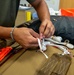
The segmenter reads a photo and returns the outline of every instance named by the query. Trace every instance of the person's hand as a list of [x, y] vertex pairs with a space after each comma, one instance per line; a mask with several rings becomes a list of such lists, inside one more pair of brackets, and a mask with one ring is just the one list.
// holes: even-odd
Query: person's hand
[[47, 20], [42, 21], [41, 25], [39, 29], [41, 39], [43, 37], [49, 37], [53, 35], [55, 30], [54, 26], [51, 21], [47, 19]]
[[37, 47], [38, 46], [37, 37], [39, 37], [39, 34], [37, 33], [31, 29], [22, 27], [23, 28], [15, 28], [13, 34], [14, 38], [16, 41], [17, 42], [24, 48], [26, 49], [32, 47]]

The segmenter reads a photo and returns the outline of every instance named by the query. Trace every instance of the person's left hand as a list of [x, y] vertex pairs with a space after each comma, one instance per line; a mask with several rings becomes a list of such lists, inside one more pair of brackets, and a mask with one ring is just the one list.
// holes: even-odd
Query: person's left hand
[[54, 26], [51, 21], [47, 19], [47, 20], [42, 21], [41, 25], [39, 29], [40, 34], [40, 38], [45, 37], [49, 37], [53, 35], [55, 30]]

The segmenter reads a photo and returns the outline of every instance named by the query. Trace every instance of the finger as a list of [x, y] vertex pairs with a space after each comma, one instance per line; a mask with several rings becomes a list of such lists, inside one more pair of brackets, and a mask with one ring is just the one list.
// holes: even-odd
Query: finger
[[30, 44], [29, 46], [22, 46], [25, 50], [29, 48], [37, 48], [38, 46], [38, 44], [32, 44], [34, 45]]
[[53, 27], [52, 29], [51, 27], [50, 32], [47, 37], [51, 37], [54, 33]]
[[51, 37], [53, 35], [55, 30], [54, 26], [52, 26], [51, 29]]
[[43, 39], [44, 37], [44, 36], [41, 32], [40, 34], [40, 39]]
[[53, 27], [52, 35], [54, 35], [55, 31], [55, 27]]
[[50, 28], [48, 24], [44, 32], [45, 37], [47, 37], [49, 35], [50, 31], [51, 26]]
[[29, 47], [30, 50], [34, 50], [38, 48], [38, 45], [31, 45], [31, 47]]
[[42, 33], [43, 34], [46, 28], [46, 22], [43, 22], [40, 27], [39, 29], [40, 35]]
[[30, 47], [38, 47], [38, 44], [30, 44]]
[[32, 36], [30, 36], [29, 39], [29, 44], [38, 44], [38, 42], [37, 38], [36, 38]]
[[39, 34], [34, 31], [35, 30], [30, 29], [30, 33], [33, 37], [38, 38], [39, 38]]
[[47, 27], [44, 35], [47, 37], [49, 37], [53, 35], [55, 30], [54, 26], [51, 24], [49, 28], [49, 24]]
[[38, 44], [29, 44], [28, 46], [24, 46], [25, 49], [30, 48], [34, 48], [38, 47]]
[[45, 37], [48, 38], [51, 36], [51, 33], [50, 33]]

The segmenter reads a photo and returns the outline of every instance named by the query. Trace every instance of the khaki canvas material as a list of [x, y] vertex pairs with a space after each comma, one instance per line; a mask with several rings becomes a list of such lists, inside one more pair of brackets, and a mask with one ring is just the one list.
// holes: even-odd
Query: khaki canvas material
[[[43, 64], [44, 66], [44, 64], [48, 59], [46, 59], [44, 55], [42, 53], [38, 52], [35, 51], [37, 50], [29, 50], [25, 52], [23, 52], [25, 50], [22, 50], [22, 52], [17, 54], [12, 57], [5, 62], [0, 68], [0, 74], [5, 75], [12, 75], [10, 74], [17, 75], [36, 75], [38, 71], [41, 67]], [[46, 52], [45, 52], [49, 57], [50, 60], [50, 57], [53, 56], [51, 55], [55, 53], [59, 53], [63, 52], [58, 49], [53, 47], [48, 47]], [[71, 64], [69, 69], [67, 73], [67, 75], [74, 75], [74, 59], [72, 56], [72, 64]], [[72, 50], [71, 51], [74, 55], [74, 51]]]

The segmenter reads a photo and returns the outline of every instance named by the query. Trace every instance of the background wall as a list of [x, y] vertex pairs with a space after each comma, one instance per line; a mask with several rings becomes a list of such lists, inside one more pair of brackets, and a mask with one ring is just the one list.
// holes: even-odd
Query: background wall
[[20, 4], [24, 4], [28, 5], [28, 2], [25, 0], [20, 0]]
[[55, 10], [59, 10], [59, 8], [60, 0], [45, 0], [48, 6], [49, 7], [53, 8]]
[[64, 8], [65, 9], [70, 8], [74, 8], [74, 0], [60, 0], [60, 8]]
[[[45, 0], [49, 8], [50, 7], [51, 7], [55, 10], [59, 10], [59, 4], [60, 0]], [[29, 3], [25, 0], [21, 0], [20, 4], [26, 4], [24, 3], [28, 4]]]

